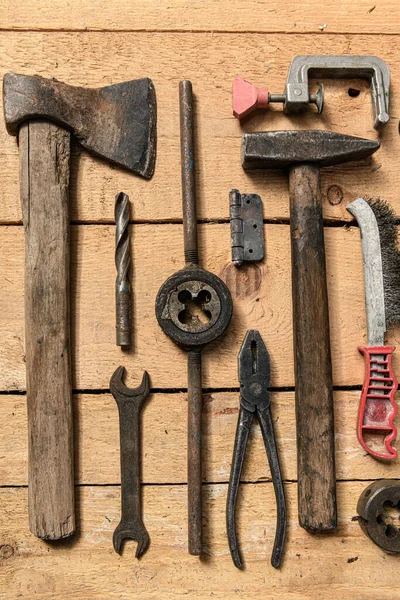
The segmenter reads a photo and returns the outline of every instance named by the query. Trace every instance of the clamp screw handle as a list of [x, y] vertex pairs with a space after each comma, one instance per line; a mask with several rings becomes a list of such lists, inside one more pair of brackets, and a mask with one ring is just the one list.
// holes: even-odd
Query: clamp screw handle
[[242, 78], [237, 77], [233, 82], [232, 91], [232, 97], [233, 115], [239, 119], [243, 118], [258, 108], [267, 108], [270, 101], [270, 96], [266, 88], [258, 88]]
[[[264, 109], [268, 108], [269, 103], [280, 103], [285, 104], [287, 98], [286, 94], [273, 94], [269, 93], [267, 88], [258, 88], [242, 78], [238, 77], [233, 81], [232, 92], [232, 102], [233, 114], [237, 119], [242, 119], [257, 109]], [[316, 94], [310, 94], [309, 103], [317, 106], [318, 114], [322, 113], [324, 101], [324, 88], [321, 84]]]

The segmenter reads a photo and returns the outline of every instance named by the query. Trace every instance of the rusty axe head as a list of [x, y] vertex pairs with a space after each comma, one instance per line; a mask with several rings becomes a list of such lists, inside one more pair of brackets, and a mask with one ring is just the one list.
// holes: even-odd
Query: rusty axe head
[[155, 162], [156, 140], [156, 104], [154, 87], [151, 79], [145, 78], [94, 89], [87, 89], [68, 85], [53, 79], [48, 79], [38, 76], [28, 76], [9, 73], [4, 76], [3, 85], [4, 112], [7, 129], [10, 134], [17, 135], [19, 125], [24, 121], [32, 119], [48, 119], [70, 130], [85, 148], [106, 159], [148, 179], [153, 175]]
[[362, 138], [321, 130], [298, 130], [288, 131], [274, 131], [251, 133], [244, 134], [242, 142], [242, 164], [245, 170], [270, 168], [275, 169], [283, 168], [296, 164], [315, 163], [322, 167], [363, 159], [374, 153], [380, 146], [379, 142]]

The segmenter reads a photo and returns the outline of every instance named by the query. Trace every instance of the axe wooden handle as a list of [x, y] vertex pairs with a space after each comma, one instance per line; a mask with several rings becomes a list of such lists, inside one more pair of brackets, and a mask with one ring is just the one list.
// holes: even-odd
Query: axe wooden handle
[[56, 540], [70, 536], [75, 530], [74, 502], [73, 431], [70, 362], [69, 283], [69, 213], [68, 209], [69, 181], [70, 134], [64, 129], [46, 121], [28, 121], [21, 126], [19, 134], [21, 197], [25, 238], [25, 328], [29, 454], [28, 500], [30, 531], [41, 539]]
[[294, 166], [290, 169], [290, 211], [292, 258], [292, 280], [296, 410], [298, 477], [298, 505], [300, 526], [310, 531], [324, 531], [336, 528], [336, 495], [332, 374], [329, 333], [328, 304], [319, 166], [309, 164]]

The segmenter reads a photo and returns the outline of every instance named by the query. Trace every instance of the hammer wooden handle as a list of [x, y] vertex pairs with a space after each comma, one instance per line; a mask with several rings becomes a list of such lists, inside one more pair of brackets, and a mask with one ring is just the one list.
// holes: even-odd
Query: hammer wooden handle
[[329, 332], [328, 301], [319, 166], [307, 164], [293, 166], [290, 170], [290, 211], [292, 258], [292, 283], [295, 373], [298, 480], [298, 500], [299, 522], [303, 528], [314, 532], [331, 530], [336, 527], [336, 495], [332, 375]]
[[70, 135], [66, 130], [48, 122], [28, 121], [21, 126], [19, 134], [21, 197], [25, 238], [25, 328], [29, 453], [29, 484], [28, 497], [30, 530], [37, 537], [48, 540], [56, 540], [70, 536], [75, 530], [74, 498], [72, 398], [71, 394], [69, 301], [69, 217], [68, 210]]

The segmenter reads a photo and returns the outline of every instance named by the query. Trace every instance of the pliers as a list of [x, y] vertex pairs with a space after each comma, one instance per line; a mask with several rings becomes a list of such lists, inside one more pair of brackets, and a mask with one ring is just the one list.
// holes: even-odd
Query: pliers
[[270, 408], [270, 393], [268, 389], [270, 384], [270, 359], [269, 354], [260, 335], [257, 330], [248, 330], [238, 356], [238, 366], [240, 385], [240, 409], [233, 454], [227, 501], [227, 532], [231, 556], [236, 567], [243, 568], [237, 540], [235, 518], [236, 503], [242, 468], [251, 426], [255, 414], [257, 414], [267, 454], [272, 477], [277, 505], [277, 523], [274, 546], [271, 558], [272, 567], [278, 568], [281, 560], [286, 532], [286, 508], [284, 491], [275, 438], [272, 418]]

